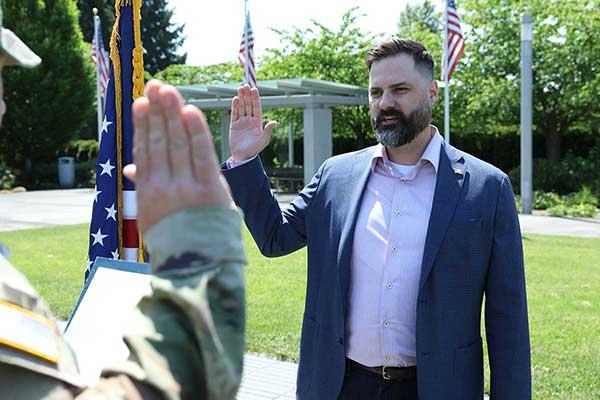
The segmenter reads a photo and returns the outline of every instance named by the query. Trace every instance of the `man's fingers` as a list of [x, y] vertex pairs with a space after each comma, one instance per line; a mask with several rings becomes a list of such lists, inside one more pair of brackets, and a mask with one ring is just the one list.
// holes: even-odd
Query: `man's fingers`
[[137, 178], [137, 169], [136, 164], [127, 164], [123, 169], [123, 174], [130, 180], [134, 182], [136, 182]]
[[253, 116], [252, 111], [252, 98], [250, 90], [250, 88], [248, 85], [244, 85], [243, 92], [245, 99], [244, 98], [245, 115], [249, 117]]
[[214, 182], [218, 174], [217, 161], [211, 134], [205, 119], [200, 110], [193, 106], [186, 106], [183, 111], [183, 120], [189, 134], [192, 148], [192, 160], [194, 175], [197, 181], [204, 184]]
[[147, 180], [149, 159], [152, 156], [148, 150], [148, 137], [150, 104], [146, 97], [139, 98], [133, 103], [132, 110], [134, 126], [134, 133], [133, 154], [134, 162], [138, 165], [140, 170], [136, 177], [141, 181]]
[[262, 121], [262, 113], [259, 92], [257, 88], [252, 88], [250, 92], [252, 109], [252, 115], [257, 119]]
[[149, 101], [150, 106], [148, 130], [148, 151], [150, 155], [148, 159], [148, 178], [150, 178], [162, 181], [170, 178], [170, 173], [167, 152], [167, 130], [160, 100], [160, 90], [163, 85], [156, 81], [151, 81], [147, 86], [146, 91], [146, 95]]
[[265, 126], [263, 133], [263, 135], [267, 143], [268, 143], [272, 134], [273, 129], [277, 127], [279, 123], [276, 121], [269, 121]]
[[238, 108], [239, 112], [239, 117], [242, 117], [246, 115], [245, 110], [246, 109], [245, 102], [246, 98], [245, 100], [244, 90], [245, 86], [242, 86], [238, 88], [238, 92], [239, 106]]
[[231, 114], [231, 123], [232, 123], [238, 120], [240, 116], [240, 111], [239, 109], [240, 105], [240, 101], [238, 96], [236, 96], [232, 99]]
[[183, 99], [174, 87], [169, 85], [165, 85], [159, 90], [161, 108], [166, 121], [166, 126], [168, 134], [168, 155], [172, 176], [186, 179], [192, 177], [191, 166], [192, 168], [190, 149], [188, 138], [182, 119], [181, 112], [183, 105]]

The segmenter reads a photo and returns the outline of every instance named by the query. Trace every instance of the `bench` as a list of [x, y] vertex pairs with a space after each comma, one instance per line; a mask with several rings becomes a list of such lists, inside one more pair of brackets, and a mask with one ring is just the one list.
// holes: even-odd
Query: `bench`
[[[277, 191], [281, 191], [296, 192], [302, 188], [304, 181], [303, 167], [282, 167], [278, 168], [272, 167], [266, 167], [265, 171], [270, 179], [273, 188]], [[286, 185], [282, 187], [282, 181]]]

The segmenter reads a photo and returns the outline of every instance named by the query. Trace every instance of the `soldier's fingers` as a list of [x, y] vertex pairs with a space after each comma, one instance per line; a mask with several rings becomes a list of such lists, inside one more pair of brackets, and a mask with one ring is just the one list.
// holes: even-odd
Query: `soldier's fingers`
[[187, 179], [192, 179], [192, 168], [188, 138], [182, 119], [181, 112], [183, 105], [183, 99], [174, 87], [169, 85], [164, 85], [159, 92], [162, 109], [166, 121], [166, 125], [168, 136], [168, 155], [172, 176]]
[[148, 143], [149, 115], [150, 105], [148, 99], [144, 97], [139, 98], [133, 103], [132, 110], [134, 126], [134, 132], [133, 155], [134, 161], [139, 168], [137, 175], [138, 182], [144, 182], [148, 175], [149, 158], [152, 156], [148, 150]]
[[262, 113], [259, 92], [257, 88], [252, 88], [250, 92], [251, 96], [252, 114], [254, 117], [262, 121]]
[[245, 104], [244, 86], [242, 86], [238, 88], [239, 108], [238, 106], [239, 113], [239, 117], [242, 117], [246, 115], [245, 110], [246, 109]]
[[231, 114], [231, 121], [232, 123], [238, 120], [240, 116], [240, 111], [239, 109], [240, 105], [240, 101], [238, 96], [236, 96], [232, 99]]
[[190, 106], [186, 106], [183, 111], [184, 123], [186, 125], [192, 147], [192, 160], [195, 178], [198, 182], [209, 185], [214, 183], [218, 175], [217, 161], [211, 134], [205, 119], [201, 112], [196, 107]]
[[244, 103], [245, 109], [245, 115], [249, 117], [253, 115], [252, 112], [252, 98], [250, 90], [250, 86], [246, 85], [244, 87], [244, 93], [245, 99]]
[[148, 151], [151, 155], [148, 164], [148, 179], [167, 180], [170, 176], [170, 172], [167, 153], [167, 148], [168, 144], [166, 122], [162, 111], [162, 107], [160, 103], [160, 89], [163, 84], [153, 84], [158, 81], [154, 81], [149, 83], [146, 89], [146, 95], [149, 101], [150, 107], [148, 121]]

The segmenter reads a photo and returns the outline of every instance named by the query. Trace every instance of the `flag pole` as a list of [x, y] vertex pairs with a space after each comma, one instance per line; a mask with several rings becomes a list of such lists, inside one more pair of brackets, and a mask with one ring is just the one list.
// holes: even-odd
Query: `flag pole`
[[97, 8], [93, 8], [94, 20], [94, 32], [96, 47], [96, 75], [97, 115], [97, 127], [98, 141], [100, 144], [101, 138], [101, 130], [103, 119], [103, 104], [100, 87], [100, 71], [99, 52], [103, 50], [98, 48], [99, 41], [97, 36], [99, 31], [98, 27], [99, 23], [98, 10]]
[[244, 3], [245, 7], [244, 12], [244, 38], [245, 56], [244, 71], [245, 75], [244, 80], [245, 78], [245, 83], [250, 85], [249, 63], [248, 34], [249, 34], [248, 29], [248, 0], [245, 0]]
[[449, 85], [448, 50], [448, 2], [447, 0], [445, 5], [444, 22], [444, 35], [443, 56], [443, 60], [442, 71], [444, 79], [444, 135], [446, 143], [450, 144], [450, 116], [449, 95], [450, 87]]

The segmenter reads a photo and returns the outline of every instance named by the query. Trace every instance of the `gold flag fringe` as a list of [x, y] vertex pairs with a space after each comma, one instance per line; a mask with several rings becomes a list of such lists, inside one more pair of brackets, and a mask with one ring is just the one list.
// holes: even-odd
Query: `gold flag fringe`
[[[110, 40], [110, 58], [113, 63], [115, 91], [116, 122], [117, 134], [116, 140], [117, 146], [117, 177], [118, 215], [119, 255], [123, 258], [123, 200], [122, 189], [123, 191], [122, 176], [123, 163], [122, 156], [122, 95], [121, 68], [120, 57], [117, 43], [120, 39], [118, 34], [120, 17], [120, 8], [124, 6], [132, 6], [133, 16], [134, 41], [135, 45], [132, 54], [133, 76], [133, 91], [132, 96], [133, 100], [143, 96], [144, 86], [143, 49], [141, 39], [141, 12], [142, 0], [115, 0], [115, 21]], [[144, 262], [143, 239], [141, 234], [138, 230], [139, 239], [138, 252], [138, 262]]]

